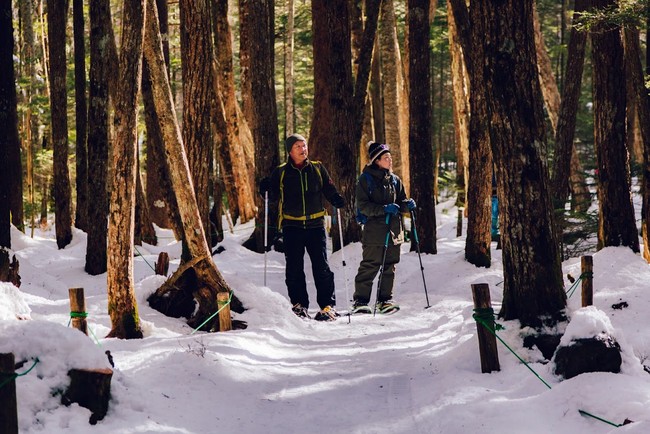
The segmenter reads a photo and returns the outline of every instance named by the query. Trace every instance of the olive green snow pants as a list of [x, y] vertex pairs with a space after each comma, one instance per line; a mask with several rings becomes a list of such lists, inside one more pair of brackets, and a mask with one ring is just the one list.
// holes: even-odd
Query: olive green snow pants
[[[373, 281], [381, 266], [384, 252], [384, 246], [364, 246], [362, 259], [355, 280], [355, 287], [354, 300], [363, 303], [369, 303], [372, 291]], [[386, 301], [391, 299], [394, 281], [395, 265], [400, 259], [400, 245], [389, 245], [387, 249], [385, 262], [381, 279], [381, 285], [379, 292], [378, 301]]]

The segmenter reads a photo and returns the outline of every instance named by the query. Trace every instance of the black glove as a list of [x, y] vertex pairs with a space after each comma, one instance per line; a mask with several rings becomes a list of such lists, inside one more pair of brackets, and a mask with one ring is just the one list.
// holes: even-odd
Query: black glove
[[265, 193], [269, 191], [271, 187], [271, 182], [269, 178], [265, 177], [260, 181], [259, 186], [259, 193], [263, 198], [265, 195]]
[[343, 198], [340, 194], [336, 194], [332, 199], [330, 202], [336, 208], [342, 208], [345, 206], [345, 202]]

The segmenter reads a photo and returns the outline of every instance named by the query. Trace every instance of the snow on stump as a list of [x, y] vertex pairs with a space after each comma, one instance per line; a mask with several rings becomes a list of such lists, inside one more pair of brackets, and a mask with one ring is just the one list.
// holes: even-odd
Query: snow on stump
[[554, 373], [568, 379], [587, 372], [606, 372], [619, 373], [622, 365], [622, 350], [615, 336], [615, 331], [607, 315], [594, 307], [590, 306], [580, 309], [574, 313], [554, 357], [555, 368]]
[[94, 425], [106, 415], [110, 398], [110, 387], [113, 371], [107, 368], [90, 370], [84, 369], [71, 369], [68, 373], [71, 380], [69, 387], [62, 396], [62, 403], [67, 406], [74, 402], [85, 408], [89, 409], [92, 413], [89, 420], [90, 424]]

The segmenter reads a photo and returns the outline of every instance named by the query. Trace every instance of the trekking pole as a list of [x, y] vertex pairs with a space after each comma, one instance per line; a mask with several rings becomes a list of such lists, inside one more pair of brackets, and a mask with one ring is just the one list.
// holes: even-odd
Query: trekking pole
[[341, 253], [342, 259], [342, 264], [344, 271], [345, 287], [346, 303], [348, 303], [348, 314], [347, 312], [348, 319], [348, 323], [350, 323], [351, 314], [349, 306], [349, 300], [350, 302], [349, 295], [348, 284], [346, 263], [344, 253], [344, 248], [343, 250], [344, 245], [343, 240], [342, 227], [340, 209], [336, 207], [339, 232]]
[[387, 254], [388, 244], [390, 233], [390, 224], [391, 214], [387, 213], [386, 218], [387, 231], [384, 246], [382, 262], [380, 267], [379, 272], [378, 284], [376, 294], [376, 299], [373, 311], [373, 318], [376, 314], [376, 310], [378, 302], [378, 298], [381, 286], [382, 277], [385, 265], [386, 258]]
[[419, 239], [417, 233], [416, 226], [416, 222], [414, 210], [410, 210], [412, 222], [412, 226], [414, 238], [415, 238], [418, 256], [423, 280], [424, 288], [427, 304], [426, 309], [430, 308], [430, 307], [427, 289], [426, 282], [424, 274], [424, 268], [422, 264], [420, 249]]
[[264, 232], [264, 286], [266, 286], [267, 264], [267, 258], [268, 236], [268, 191], [265, 191], [265, 209]]

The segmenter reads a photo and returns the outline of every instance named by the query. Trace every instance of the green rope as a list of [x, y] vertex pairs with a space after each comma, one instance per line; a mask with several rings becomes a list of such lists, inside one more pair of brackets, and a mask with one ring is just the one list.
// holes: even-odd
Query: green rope
[[[494, 322], [494, 313], [492, 308], [477, 308], [473, 310], [476, 312], [473, 316], [476, 322], [481, 324], [491, 333], [537, 377], [549, 390], [552, 387], [534, 370], [502, 339], [496, 334], [495, 330], [500, 330], [499, 325]], [[583, 410], [578, 409], [579, 413], [584, 416], [588, 416], [616, 427], [620, 427], [624, 424], [618, 424], [599, 417]], [[585, 274], [592, 274], [590, 273], [584, 273], [579, 278], [586, 277]], [[494, 326], [495, 323], [497, 327]]]
[[577, 288], [580, 282], [585, 278], [589, 278], [589, 279], [593, 278], [593, 272], [583, 272], [573, 283], [570, 288], [566, 291], [567, 298], [570, 298], [573, 294]]
[[233, 293], [232, 289], [229, 293], [229, 297], [227, 301], [226, 302], [222, 302], [218, 301], [219, 309], [196, 328], [190, 333], [190, 335], [194, 334], [197, 331], [223, 310], [226, 306], [230, 304], [232, 299]]
[[155, 272], [155, 268], [149, 263], [139, 250], [138, 250], [136, 245], [134, 245], [134, 248], [137, 252], [140, 257], [143, 258], [143, 259], [148, 266]]
[[[85, 318], [89, 317], [87, 312], [83, 312], [71, 311], [70, 314], [70, 318], [67, 327], [69, 327], [73, 318]], [[91, 328], [87, 327], [88, 331], [89, 330], [93, 337], [97, 345], [101, 348], [102, 346], [98, 339]]]
[[29, 373], [40, 361], [38, 357], [36, 357], [32, 366], [26, 371], [22, 373], [14, 373], [7, 378], [1, 383], [0, 384], [0, 389], [10, 382], [14, 380], [18, 377], [23, 376]]

